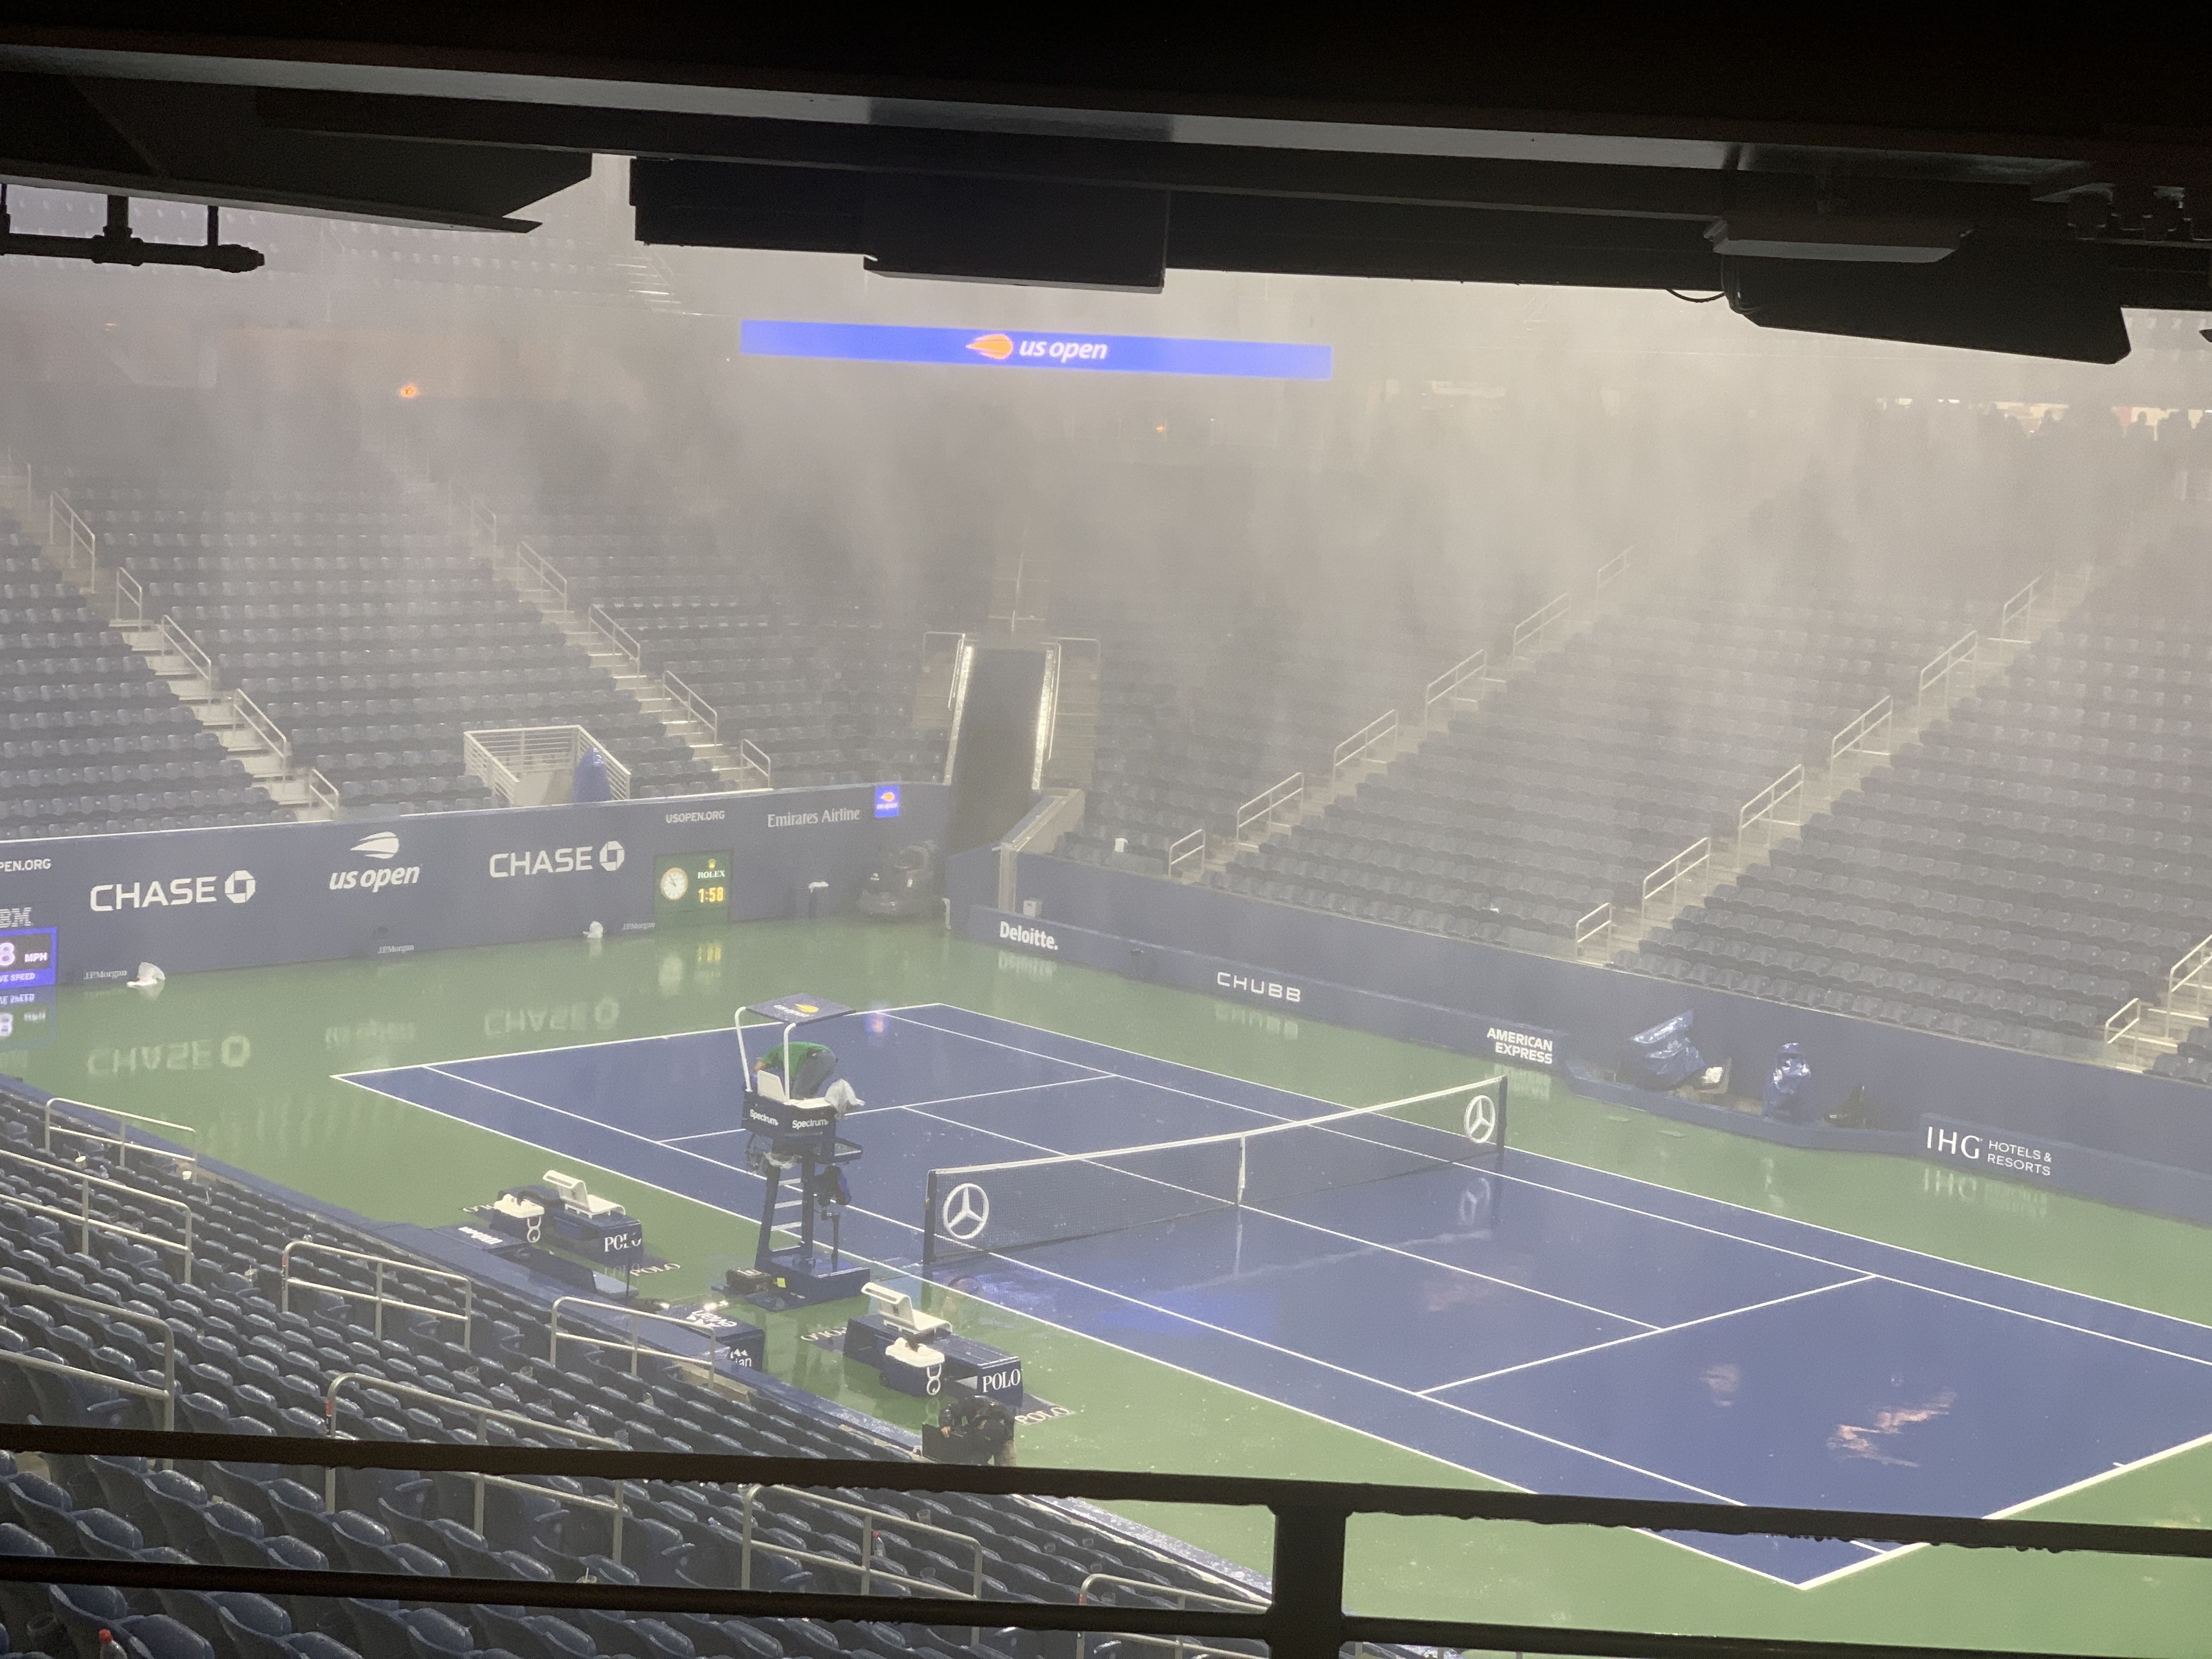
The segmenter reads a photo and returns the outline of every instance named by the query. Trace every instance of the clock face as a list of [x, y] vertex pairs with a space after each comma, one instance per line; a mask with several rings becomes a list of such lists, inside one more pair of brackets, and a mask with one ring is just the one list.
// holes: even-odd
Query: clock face
[[663, 872], [659, 881], [659, 888], [664, 898], [672, 902], [681, 900], [688, 890], [689, 878], [686, 871], [680, 866], [672, 866]]

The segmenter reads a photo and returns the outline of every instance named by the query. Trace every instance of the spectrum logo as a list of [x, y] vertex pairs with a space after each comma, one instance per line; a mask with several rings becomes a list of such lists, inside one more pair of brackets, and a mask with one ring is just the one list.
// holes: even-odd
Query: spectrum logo
[[981, 336], [967, 343], [968, 349], [992, 361], [1004, 361], [1013, 354], [1015, 348], [1013, 341], [1006, 333], [995, 332]]

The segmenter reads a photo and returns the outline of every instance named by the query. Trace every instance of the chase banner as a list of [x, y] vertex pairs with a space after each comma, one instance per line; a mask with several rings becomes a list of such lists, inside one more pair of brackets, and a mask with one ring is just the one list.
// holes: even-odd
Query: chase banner
[[670, 856], [714, 854], [728, 875], [714, 909], [733, 921], [795, 914], [816, 882], [826, 884], [831, 909], [852, 899], [882, 859], [902, 842], [942, 834], [946, 793], [943, 785], [906, 784], [902, 820], [878, 821], [868, 786], [424, 814], [384, 820], [238, 826], [0, 842], [0, 935], [26, 987], [122, 981], [143, 960], [170, 971], [253, 966], [580, 935], [595, 921], [609, 934], [650, 928]]
[[1328, 381], [1332, 375], [1333, 349], [1328, 345], [1178, 337], [907, 326], [868, 324], [746, 319], [740, 324], [741, 355], [969, 367]]

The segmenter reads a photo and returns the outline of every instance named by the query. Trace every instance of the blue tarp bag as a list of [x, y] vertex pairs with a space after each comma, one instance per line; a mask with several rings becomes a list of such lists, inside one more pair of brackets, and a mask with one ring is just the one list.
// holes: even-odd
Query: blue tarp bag
[[576, 763], [573, 776], [571, 801], [576, 803], [604, 802], [611, 799], [611, 781], [602, 757], [596, 747], [586, 750]]
[[1670, 1091], [1705, 1070], [1705, 1062], [1687, 1036], [1693, 1023], [1693, 1012], [1686, 1011], [1631, 1038], [1627, 1067], [1630, 1081], [1643, 1087]]
[[1798, 1042], [1783, 1044], [1762, 1091], [1763, 1115], [1782, 1121], [1800, 1122], [1809, 1121], [1811, 1111], [1809, 1091], [1811, 1068]]

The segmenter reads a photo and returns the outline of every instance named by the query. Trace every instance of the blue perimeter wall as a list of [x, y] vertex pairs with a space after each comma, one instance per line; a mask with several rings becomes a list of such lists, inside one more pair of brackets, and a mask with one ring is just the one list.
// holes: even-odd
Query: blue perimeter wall
[[657, 856], [721, 851], [731, 854], [730, 921], [793, 915], [818, 880], [824, 912], [847, 908], [880, 858], [908, 842], [944, 841], [950, 793], [942, 784], [907, 783], [898, 817], [878, 818], [870, 785], [415, 815], [381, 820], [256, 825], [0, 842], [0, 927], [58, 927], [57, 960], [62, 984], [120, 980], [149, 960], [167, 972], [264, 965], [576, 936], [596, 920], [610, 935], [654, 926]]
[[[980, 940], [1280, 1009], [1293, 991], [1302, 1014], [1483, 1056], [1514, 1058], [1492, 1034], [1553, 1041], [1553, 1066], [1571, 1074], [1578, 1091], [1787, 1144], [1911, 1154], [1979, 1172], [2212, 1224], [2212, 1093], [2201, 1085], [1918, 1032], [1596, 966], [1430, 935], [1049, 857], [1019, 855], [1016, 902], [1036, 917], [995, 912], [994, 855], [986, 850], [950, 860], [947, 887], [954, 926]], [[1883, 1127], [1865, 1132], [1775, 1124], [1725, 1108], [1594, 1078], [1586, 1067], [1616, 1067], [1627, 1036], [1687, 1009], [1695, 1013], [1694, 1040], [1709, 1063], [1730, 1062], [1739, 1088], [1754, 1090], [1784, 1041], [1806, 1045], [1822, 1111], [1863, 1085]], [[1054, 949], [1004, 933], [1025, 927], [1051, 933]]]

